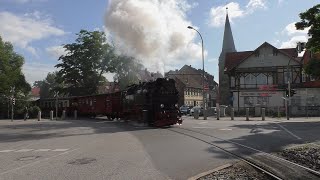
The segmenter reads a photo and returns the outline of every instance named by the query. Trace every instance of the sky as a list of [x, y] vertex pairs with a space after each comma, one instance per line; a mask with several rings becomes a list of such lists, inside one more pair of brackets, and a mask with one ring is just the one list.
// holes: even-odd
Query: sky
[[[201, 47], [201, 39], [196, 32], [187, 28], [190, 24], [201, 33], [204, 42], [205, 70], [218, 79], [218, 58], [221, 53], [223, 33], [227, 7], [237, 51], [254, 50], [264, 42], [268, 42], [278, 48], [284, 48], [295, 47], [297, 41], [307, 41], [307, 30], [301, 31], [295, 30], [294, 23], [299, 21], [299, 13], [303, 12], [317, 4], [320, 0], [239, 0], [235, 1], [227, 0], [103, 0], [96, 1], [79, 0], [0, 0], [0, 35], [4, 41], [9, 41], [14, 45], [15, 51], [22, 55], [25, 59], [23, 70], [27, 81], [32, 84], [35, 80], [43, 80], [49, 72], [57, 70], [54, 66], [58, 63], [58, 57], [66, 53], [62, 45], [74, 42], [76, 35], [81, 29], [106, 31], [108, 42], [115, 46], [118, 54], [123, 54], [135, 57], [151, 71], [164, 73], [170, 70], [180, 69], [185, 63], [196, 68], [202, 68]], [[112, 75], [106, 73], [107, 79], [112, 80]]]

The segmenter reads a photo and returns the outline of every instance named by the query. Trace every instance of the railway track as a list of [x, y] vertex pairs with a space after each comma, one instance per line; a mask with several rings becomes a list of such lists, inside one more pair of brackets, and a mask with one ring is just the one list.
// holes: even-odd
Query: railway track
[[[314, 170], [296, 163], [287, 160], [269, 153], [259, 150], [249, 146], [228, 140], [220, 138], [216, 136], [187, 128], [177, 127], [178, 128], [167, 129], [170, 131], [187, 136], [194, 139], [201, 141], [214, 147], [229, 155], [246, 163], [261, 172], [266, 174], [271, 177], [278, 180], [287, 179], [320, 179], [320, 172]], [[254, 156], [247, 156], [237, 153], [233, 152], [227, 148], [217, 145], [218, 144], [211, 141], [213, 140], [219, 140], [219, 143], [223, 142], [228, 143], [247, 150], [251, 151], [251, 154], [258, 154]]]

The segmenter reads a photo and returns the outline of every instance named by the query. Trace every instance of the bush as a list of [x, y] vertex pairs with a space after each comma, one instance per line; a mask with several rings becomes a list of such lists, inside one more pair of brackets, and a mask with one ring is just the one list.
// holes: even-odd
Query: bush
[[41, 110], [38, 106], [34, 106], [30, 108], [29, 109], [28, 113], [29, 111], [29, 117], [32, 118], [37, 118], [39, 110], [40, 112]]

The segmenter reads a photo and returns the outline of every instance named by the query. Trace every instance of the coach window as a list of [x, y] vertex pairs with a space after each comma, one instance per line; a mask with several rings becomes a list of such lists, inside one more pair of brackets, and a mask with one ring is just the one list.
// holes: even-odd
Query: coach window
[[86, 104], [90, 104], [88, 102], [88, 99], [86, 99]]
[[90, 100], [90, 106], [92, 106], [92, 100]]

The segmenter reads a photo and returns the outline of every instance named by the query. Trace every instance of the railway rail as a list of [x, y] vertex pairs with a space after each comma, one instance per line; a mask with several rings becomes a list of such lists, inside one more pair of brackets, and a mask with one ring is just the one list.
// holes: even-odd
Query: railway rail
[[[197, 140], [201, 141], [214, 147], [233, 157], [242, 161], [246, 163], [261, 172], [266, 174], [272, 178], [280, 180], [284, 179], [288, 179], [285, 174], [291, 174], [291, 176], [293, 172], [288, 172], [284, 173], [280, 172], [287, 168], [288, 170], [292, 170], [297, 173], [293, 175], [298, 179], [320, 179], [320, 172], [316, 171], [312, 169], [296, 163], [287, 160], [277, 156], [257, 149], [249, 146], [232, 141], [228, 140], [209, 134], [187, 128], [177, 127], [178, 128], [167, 129], [170, 131], [190, 137]], [[221, 142], [229, 143], [253, 152], [264, 156], [267, 160], [267, 162], [273, 162], [269, 166], [264, 163], [261, 163], [261, 156], [260, 160], [250, 157], [250, 158], [240, 154], [231, 151], [225, 148], [214, 143], [199, 137], [199, 135], [207, 137], [212, 138]], [[282, 170], [276, 171], [271, 167], [285, 167]], [[300, 174], [295, 170], [299, 168]]]

